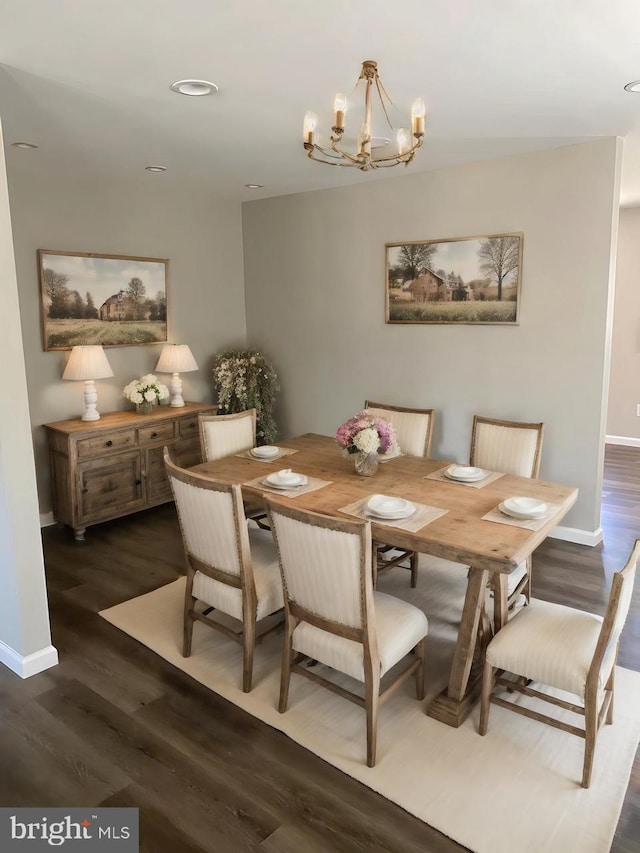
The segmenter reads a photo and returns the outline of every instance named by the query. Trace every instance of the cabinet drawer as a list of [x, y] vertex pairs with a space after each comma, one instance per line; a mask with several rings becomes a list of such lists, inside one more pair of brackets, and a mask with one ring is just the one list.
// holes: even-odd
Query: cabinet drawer
[[184, 418], [179, 421], [179, 434], [180, 438], [196, 437], [199, 435], [198, 428], [198, 418], [197, 417]]
[[172, 441], [174, 437], [174, 421], [167, 423], [162, 423], [152, 426], [138, 429], [138, 440], [140, 445], [144, 445], [162, 442]]
[[106, 433], [92, 438], [82, 439], [77, 442], [77, 449], [78, 457], [83, 458], [100, 456], [106, 453], [113, 452], [135, 447], [136, 443], [136, 436], [134, 428], [111, 433]]

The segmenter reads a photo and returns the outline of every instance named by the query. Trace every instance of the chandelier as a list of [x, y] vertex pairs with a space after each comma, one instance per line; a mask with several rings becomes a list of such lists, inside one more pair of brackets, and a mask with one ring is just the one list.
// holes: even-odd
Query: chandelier
[[344, 147], [345, 118], [347, 111], [347, 97], [343, 94], [337, 93], [334, 100], [334, 117], [329, 140], [330, 149], [316, 143], [317, 115], [309, 110], [305, 115], [303, 129], [303, 144], [309, 158], [324, 164], [359, 168], [363, 171], [410, 163], [423, 141], [425, 122], [425, 104], [421, 97], [414, 101], [411, 114], [411, 132], [406, 128], [398, 129], [396, 135], [397, 150], [393, 153], [377, 152], [378, 148], [385, 148], [390, 140], [372, 136], [372, 91], [374, 87], [388, 127], [394, 131], [384, 102], [392, 103], [379, 77], [376, 61], [368, 60], [363, 62], [359, 78], [356, 84], [356, 90], [361, 81], [365, 80], [364, 103], [364, 120], [360, 128], [354, 151], [350, 153]]

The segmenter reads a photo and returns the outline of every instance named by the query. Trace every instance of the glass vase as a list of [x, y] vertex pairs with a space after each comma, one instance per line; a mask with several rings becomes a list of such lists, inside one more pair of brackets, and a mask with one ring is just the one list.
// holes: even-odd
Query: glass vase
[[153, 401], [144, 400], [142, 403], [136, 403], [136, 412], [140, 414], [151, 414], [153, 410], [154, 405]]
[[379, 461], [379, 457], [377, 452], [366, 453], [364, 452], [357, 452], [354, 456], [354, 460], [356, 473], [362, 476], [372, 476], [377, 472]]

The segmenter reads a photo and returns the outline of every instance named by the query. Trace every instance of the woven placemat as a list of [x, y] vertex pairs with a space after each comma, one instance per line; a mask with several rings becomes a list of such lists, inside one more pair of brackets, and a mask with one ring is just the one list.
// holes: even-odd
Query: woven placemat
[[470, 482], [455, 480], [446, 477], [444, 473], [451, 466], [447, 466], [423, 477], [429, 479], [456, 485], [460, 485], [480, 489], [503, 476], [504, 472], [487, 472], [487, 476], [481, 480]]
[[269, 493], [292, 498], [320, 489], [331, 484], [332, 481], [326, 481], [318, 478], [308, 477], [305, 485], [300, 486], [289, 489], [283, 489], [272, 487], [265, 481], [264, 476], [260, 476], [244, 483], [243, 484]]
[[340, 508], [340, 512], [368, 520], [376, 523], [399, 528], [412, 532], [416, 532], [431, 522], [446, 514], [449, 511], [438, 508], [414, 502], [415, 511], [410, 517], [394, 520], [377, 518], [367, 512], [366, 506], [370, 497], [358, 500], [344, 507]]
[[243, 458], [248, 458], [254, 461], [272, 463], [284, 457], [299, 452], [295, 449], [285, 448], [278, 448], [279, 451], [277, 455], [272, 456], [268, 458], [263, 458], [255, 456], [249, 449], [233, 455]]
[[559, 508], [558, 504], [547, 503], [548, 511], [543, 518], [535, 519], [519, 519], [503, 514], [497, 506], [484, 515], [482, 519], [494, 522], [523, 528], [535, 531], [539, 530], [547, 523], [549, 516]]

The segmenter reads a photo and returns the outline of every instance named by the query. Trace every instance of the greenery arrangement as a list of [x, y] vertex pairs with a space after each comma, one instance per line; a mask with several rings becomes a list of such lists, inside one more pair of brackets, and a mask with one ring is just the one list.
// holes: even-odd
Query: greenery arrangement
[[214, 363], [213, 373], [221, 413], [236, 413], [252, 408], [256, 408], [257, 429], [257, 441], [259, 445], [272, 443], [277, 436], [277, 427], [273, 414], [275, 396], [280, 389], [277, 380], [277, 376], [273, 367], [266, 357], [255, 349], [225, 351], [217, 356]]

